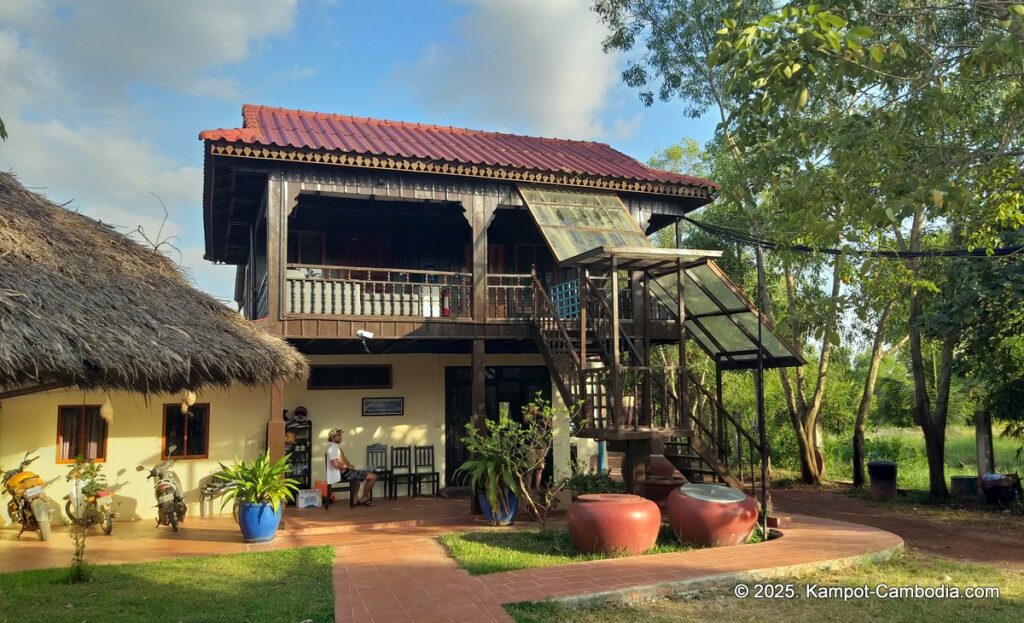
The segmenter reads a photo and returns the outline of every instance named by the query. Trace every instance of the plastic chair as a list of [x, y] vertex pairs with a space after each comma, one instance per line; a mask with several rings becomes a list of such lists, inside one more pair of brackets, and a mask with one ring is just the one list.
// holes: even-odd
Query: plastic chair
[[431, 485], [432, 496], [436, 496], [439, 488], [439, 472], [435, 469], [434, 454], [434, 445], [427, 446], [416, 446], [414, 450], [414, 457], [415, 461], [413, 474], [415, 490], [415, 495], [420, 495], [422, 485], [425, 481]]

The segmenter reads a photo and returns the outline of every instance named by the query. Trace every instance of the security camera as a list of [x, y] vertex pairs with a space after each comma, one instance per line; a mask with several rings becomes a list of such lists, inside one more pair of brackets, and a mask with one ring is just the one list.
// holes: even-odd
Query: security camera
[[357, 330], [356, 335], [362, 339], [366, 340], [373, 339], [374, 335], [373, 333], [365, 330]]

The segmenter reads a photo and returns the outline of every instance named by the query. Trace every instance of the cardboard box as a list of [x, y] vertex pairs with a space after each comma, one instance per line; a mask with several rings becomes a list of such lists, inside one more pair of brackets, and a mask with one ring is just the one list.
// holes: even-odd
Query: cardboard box
[[321, 507], [322, 503], [322, 496], [320, 491], [316, 489], [302, 489], [297, 492], [295, 500], [297, 509]]

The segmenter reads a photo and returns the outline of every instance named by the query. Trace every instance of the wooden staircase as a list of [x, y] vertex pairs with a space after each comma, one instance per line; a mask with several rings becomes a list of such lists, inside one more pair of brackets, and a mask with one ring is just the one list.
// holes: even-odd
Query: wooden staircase
[[579, 300], [578, 313], [570, 317], [561, 317], [543, 285], [534, 276], [533, 319], [536, 340], [554, 383], [571, 414], [571, 435], [608, 441], [609, 450], [625, 451], [627, 486], [635, 491], [638, 479], [643, 480], [653, 439], [663, 439], [666, 457], [691, 481], [713, 480], [748, 492], [759, 487], [761, 448], [737, 416], [728, 412], [710, 390], [683, 366], [652, 365], [649, 358], [645, 361], [641, 345], [623, 330], [602, 288], [584, 274], [577, 284]]

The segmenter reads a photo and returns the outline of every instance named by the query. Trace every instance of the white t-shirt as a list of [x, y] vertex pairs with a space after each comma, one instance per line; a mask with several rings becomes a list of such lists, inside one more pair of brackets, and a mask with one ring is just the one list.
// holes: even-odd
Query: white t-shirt
[[341, 481], [341, 471], [332, 462], [341, 458], [341, 453], [340, 445], [334, 442], [329, 442], [326, 451], [326, 476], [328, 485], [332, 485]]

